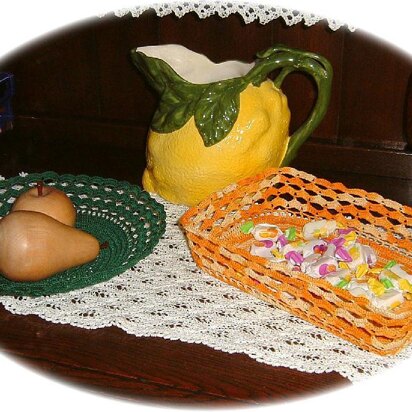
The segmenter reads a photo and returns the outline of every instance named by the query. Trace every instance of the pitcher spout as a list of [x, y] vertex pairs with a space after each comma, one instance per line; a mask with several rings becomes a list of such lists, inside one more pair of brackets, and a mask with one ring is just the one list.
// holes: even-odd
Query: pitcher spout
[[[253, 67], [254, 63], [245, 63], [240, 61], [232, 60], [219, 63], [214, 63], [204, 55], [188, 49], [182, 45], [174, 44], [161, 45], [138, 47], [131, 52], [137, 66], [144, 65], [145, 71], [150, 70], [150, 66], [154, 64], [153, 59], [158, 59], [157, 64], [168, 65], [177, 76], [186, 81], [195, 84], [206, 84], [243, 76]], [[147, 72], [143, 73], [147, 76]]]

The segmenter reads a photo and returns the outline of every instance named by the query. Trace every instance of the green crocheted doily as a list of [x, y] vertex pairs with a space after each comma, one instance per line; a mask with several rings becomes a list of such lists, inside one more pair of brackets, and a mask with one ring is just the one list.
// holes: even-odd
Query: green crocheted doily
[[67, 194], [75, 206], [77, 214], [76, 227], [92, 234], [102, 243], [107, 242], [107, 247], [101, 249], [98, 257], [93, 262], [64, 271], [44, 280], [33, 282], [13, 282], [0, 275], [0, 295], [29, 296], [42, 296], [66, 292], [106, 281], [130, 268], [152, 252], [165, 230], [165, 212], [163, 206], [157, 202], [146, 192], [127, 182], [104, 178], [81, 175], [59, 175], [54, 172], [44, 172], [15, 177], [0, 181], [0, 217], [6, 215], [17, 197], [41, 180], [47, 185], [54, 186]]

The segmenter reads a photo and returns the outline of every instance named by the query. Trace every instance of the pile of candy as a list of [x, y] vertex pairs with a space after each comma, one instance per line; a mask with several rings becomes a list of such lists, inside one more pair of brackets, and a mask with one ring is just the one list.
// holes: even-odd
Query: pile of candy
[[345, 289], [355, 296], [367, 297], [373, 306], [386, 309], [392, 309], [400, 305], [406, 300], [412, 300], [412, 276], [407, 273], [402, 266], [395, 261], [389, 261], [383, 266], [377, 266], [378, 259], [374, 250], [369, 246], [359, 243], [357, 234], [353, 228], [347, 228], [332, 220], [317, 220], [306, 224], [301, 230], [291, 226], [283, 232], [278, 226], [269, 224], [259, 224], [255, 225], [249, 221], [241, 226], [241, 231], [246, 234], [252, 234], [254, 238], [251, 248], [251, 254], [269, 259], [278, 262], [286, 262], [291, 270], [297, 270], [315, 278], [324, 278], [334, 286]]

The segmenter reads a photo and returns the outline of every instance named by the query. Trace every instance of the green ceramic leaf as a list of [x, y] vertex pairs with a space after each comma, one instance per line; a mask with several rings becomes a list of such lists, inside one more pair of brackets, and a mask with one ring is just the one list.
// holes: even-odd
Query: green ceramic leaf
[[193, 115], [198, 100], [199, 100], [201, 93], [201, 89], [189, 83], [170, 83], [161, 96], [159, 104], [152, 120], [152, 129], [161, 133], [168, 133], [179, 129], [184, 126]]
[[205, 86], [189, 83], [180, 76], [163, 60], [147, 56], [143, 53], [133, 50], [131, 54], [133, 62], [142, 73], [147, 81], [156, 91], [160, 96], [160, 102], [152, 120], [151, 128], [159, 133], [168, 133], [180, 129], [190, 118], [193, 114], [195, 106], [202, 93]]
[[247, 85], [241, 78], [237, 78], [210, 84], [197, 103], [194, 114], [195, 122], [198, 129], [203, 139], [206, 146], [211, 146], [219, 142], [226, 137], [231, 130], [238, 116], [240, 104], [240, 93], [244, 90]]
[[169, 133], [179, 129], [193, 116], [197, 127], [206, 147], [211, 146], [225, 138], [232, 128], [237, 118], [240, 104], [240, 93], [248, 84], [239, 78], [206, 84], [194, 84], [187, 81], [180, 76], [164, 61], [133, 50], [131, 53], [133, 62], [143, 74], [148, 82], [160, 94], [160, 102], [152, 120], [151, 128], [160, 133]]
[[145, 79], [160, 95], [167, 89], [171, 79], [179, 83], [185, 83], [186, 81], [179, 76], [170, 66], [161, 59], [150, 57], [141, 52], [132, 49], [131, 56], [133, 62], [142, 73], [144, 75]]

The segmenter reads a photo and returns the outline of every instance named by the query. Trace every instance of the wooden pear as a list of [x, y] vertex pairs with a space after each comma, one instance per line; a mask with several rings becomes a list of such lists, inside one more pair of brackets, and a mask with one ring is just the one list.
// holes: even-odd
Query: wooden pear
[[70, 198], [62, 191], [52, 186], [45, 185], [41, 180], [37, 185], [21, 194], [15, 201], [12, 207], [11, 211], [16, 211], [23, 210], [40, 212], [46, 214], [63, 223], [70, 226], [74, 226], [76, 219], [76, 210]]
[[36, 281], [47, 278], [59, 272], [94, 260], [99, 255], [100, 247], [97, 239], [84, 231], [68, 226], [43, 213], [32, 211], [15, 211], [5, 216], [0, 222], [0, 273], [5, 277], [14, 281]]

